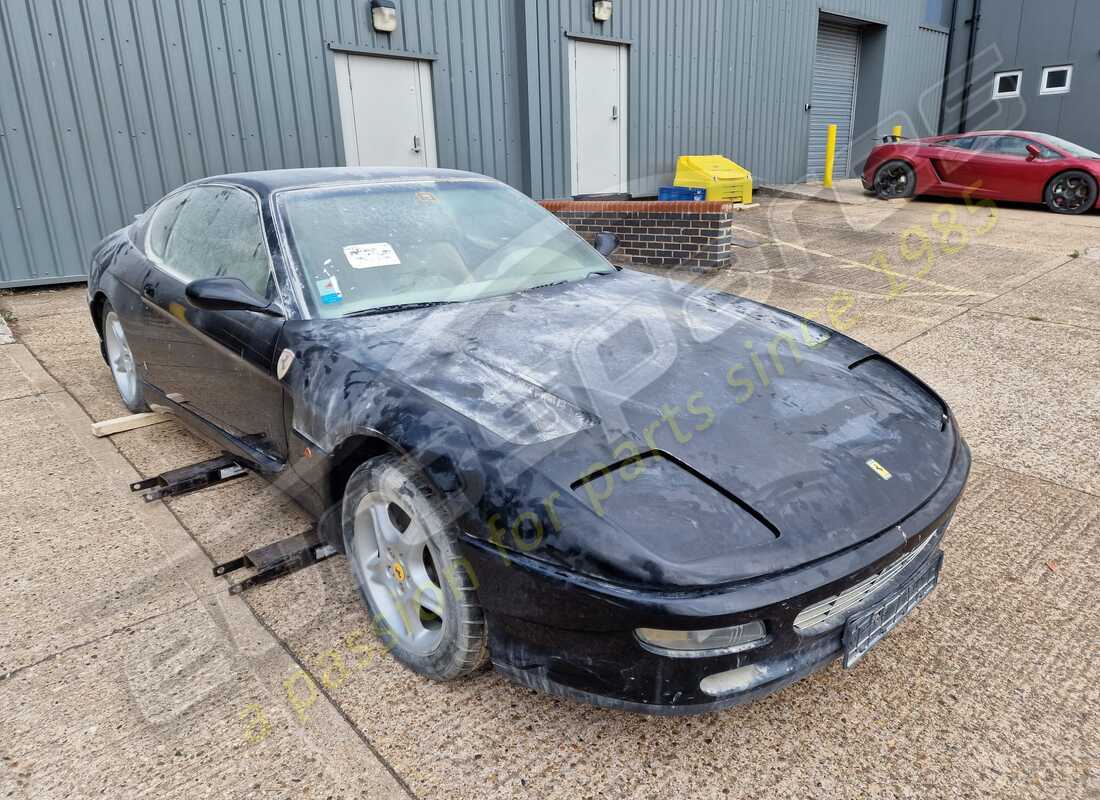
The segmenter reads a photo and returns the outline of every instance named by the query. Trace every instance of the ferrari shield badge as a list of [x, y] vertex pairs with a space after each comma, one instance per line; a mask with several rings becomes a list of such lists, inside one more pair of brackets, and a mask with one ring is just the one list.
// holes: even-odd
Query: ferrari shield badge
[[872, 458], [866, 461], [867, 466], [884, 480], [890, 480], [892, 477], [892, 473], [890, 472], [876, 460]]

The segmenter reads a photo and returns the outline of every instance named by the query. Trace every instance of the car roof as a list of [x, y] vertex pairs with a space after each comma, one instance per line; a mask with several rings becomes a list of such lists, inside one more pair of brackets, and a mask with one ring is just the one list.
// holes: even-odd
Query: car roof
[[1039, 132], [1016, 130], [975, 130], [963, 133], [955, 134], [946, 134], [936, 138], [964, 138], [974, 136], [1005, 135], [1011, 135], [1032, 138], [1045, 139], [1050, 135]]
[[487, 176], [476, 173], [450, 169], [395, 167], [327, 167], [314, 168], [259, 171], [235, 173], [213, 176], [196, 181], [193, 185], [201, 185], [207, 183], [231, 183], [249, 188], [263, 196], [290, 189], [320, 187], [356, 183], [377, 183], [407, 180], [493, 180]]

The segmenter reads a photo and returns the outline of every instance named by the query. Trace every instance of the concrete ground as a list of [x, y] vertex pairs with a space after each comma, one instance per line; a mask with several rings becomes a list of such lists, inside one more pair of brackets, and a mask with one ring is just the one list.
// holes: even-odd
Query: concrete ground
[[821, 181], [773, 185], [760, 188], [759, 195], [792, 199], [815, 199], [844, 204], [859, 205], [868, 205], [880, 202], [875, 196], [864, 191], [860, 178], [847, 178], [834, 181], [832, 187], [825, 187]]
[[455, 685], [434, 685], [400, 668], [371, 638], [341, 557], [231, 600], [209, 565], [306, 527], [306, 518], [251, 477], [185, 498], [147, 506], [128, 492], [127, 482], [210, 455], [210, 448], [170, 422], [96, 441], [88, 423], [124, 414], [83, 306], [83, 288], [19, 292], [0, 299], [17, 341], [0, 346], [0, 533], [8, 548], [0, 567], [4, 613], [0, 620], [0, 796], [17, 798], [108, 797], [625, 797], [932, 797], [1079, 798], [1100, 796], [1100, 622], [1100, 471], [1100, 214], [1070, 219], [1023, 207], [971, 214], [962, 203], [908, 202], [845, 204], [762, 197], [760, 207], [738, 215], [739, 236], [760, 241], [720, 275], [684, 276], [818, 318], [891, 355], [940, 391], [952, 405], [975, 456], [972, 478], [945, 543], [947, 554], [940, 588], [850, 672], [835, 665], [757, 704], [703, 717], [663, 719], [605, 711], [517, 688], [490, 671]]

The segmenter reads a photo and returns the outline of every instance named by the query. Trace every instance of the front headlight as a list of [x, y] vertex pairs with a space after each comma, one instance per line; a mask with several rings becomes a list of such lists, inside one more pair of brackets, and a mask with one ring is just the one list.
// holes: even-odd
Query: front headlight
[[744, 624], [714, 629], [686, 631], [639, 628], [634, 632], [643, 648], [660, 655], [681, 658], [693, 658], [723, 655], [750, 649], [758, 646], [767, 640], [766, 630], [763, 621], [753, 621]]

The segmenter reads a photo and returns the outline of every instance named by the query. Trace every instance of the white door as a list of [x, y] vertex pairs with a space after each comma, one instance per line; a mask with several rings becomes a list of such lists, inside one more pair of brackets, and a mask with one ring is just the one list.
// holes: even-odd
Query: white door
[[622, 46], [570, 40], [569, 76], [572, 168], [572, 195], [627, 192], [627, 48]]
[[414, 60], [337, 53], [335, 58], [346, 162], [347, 166], [392, 166], [437, 167], [434, 112], [429, 62]]

